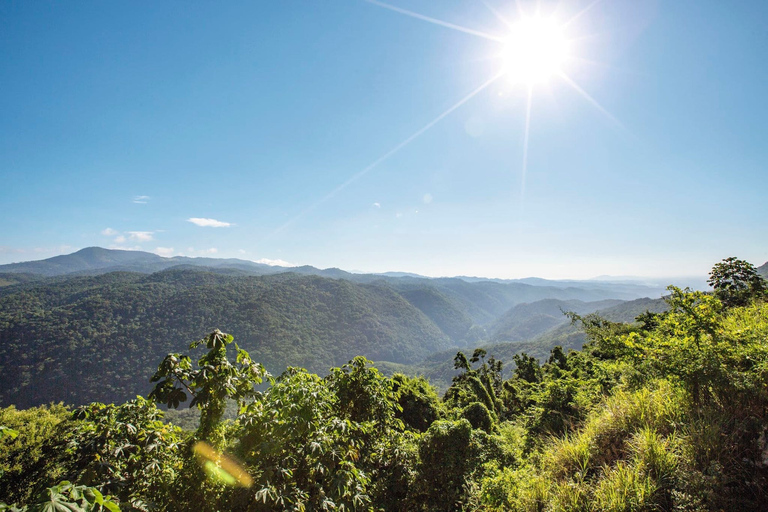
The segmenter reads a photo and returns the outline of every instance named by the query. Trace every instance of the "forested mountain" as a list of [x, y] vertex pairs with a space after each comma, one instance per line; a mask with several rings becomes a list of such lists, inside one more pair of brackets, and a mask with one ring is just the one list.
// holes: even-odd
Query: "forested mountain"
[[768, 261], [761, 266], [756, 269], [759, 275], [760, 274], [764, 279], [768, 279]]
[[149, 275], [130, 273], [113, 273], [95, 277], [78, 277], [28, 288], [0, 297], [0, 400], [23, 406], [62, 400], [68, 403], [122, 400], [146, 391], [158, 359], [168, 352], [184, 350], [188, 341], [218, 325], [227, 325], [239, 342], [271, 370], [280, 373], [287, 365], [302, 366], [319, 372], [349, 360], [350, 354], [361, 354], [371, 358], [403, 362], [418, 361], [432, 353], [453, 346], [453, 342], [430, 319], [389, 287], [291, 274], [235, 277], [194, 270], [170, 270]]
[[116, 271], [125, 271], [151, 273], [179, 266], [240, 270], [255, 275], [273, 274], [290, 270], [296, 273], [321, 275], [325, 274], [329, 277], [340, 277], [351, 275], [338, 269], [319, 270], [313, 267], [289, 267], [273, 266], [235, 258], [230, 259], [180, 256], [169, 258], [146, 252], [108, 249], [97, 247], [88, 247], [71, 254], [58, 256], [42, 260], [0, 265], [0, 274], [8, 274], [25, 273], [46, 276], [59, 276], [69, 274], [78, 274], [95, 275]]
[[623, 301], [617, 300], [608, 300], [589, 302], [585, 302], [578, 300], [568, 300], [547, 299], [530, 303], [518, 304], [512, 308], [499, 318], [490, 329], [490, 339], [494, 341], [519, 341], [531, 339], [547, 331], [552, 328], [570, 321], [562, 314], [569, 311], [581, 314], [585, 314], [618, 305]]
[[[498, 333], [494, 340], [526, 341], [565, 320], [553, 311], [562, 307], [584, 312], [634, 296], [626, 288], [594, 287], [535, 285], [520, 282], [351, 274], [338, 269], [319, 270], [312, 267], [286, 269], [237, 260], [186, 258], [165, 258], [147, 253], [89, 248], [70, 255], [0, 267], [8, 273], [0, 274], [0, 403], [25, 406], [62, 400], [67, 403], [122, 400], [146, 391], [156, 359], [169, 351], [179, 351], [198, 334], [223, 325], [272, 372], [279, 373], [287, 366], [301, 366], [320, 373], [359, 354], [381, 362], [414, 365], [439, 352], [488, 343], [488, 332]], [[515, 325], [502, 336], [504, 321]], [[141, 271], [108, 271], [113, 268]], [[157, 267], [167, 268], [150, 274]]]
[[476, 345], [488, 337], [484, 328], [516, 304], [541, 297], [602, 297], [603, 291], [535, 286], [518, 283], [468, 282], [460, 279], [374, 278], [361, 282], [287, 273], [256, 277], [236, 268], [207, 268], [180, 266], [152, 274], [129, 272], [30, 278], [28, 274], [5, 274], [25, 281], [0, 287], [0, 401], [24, 406], [61, 400], [68, 403], [121, 400], [146, 390], [155, 359], [168, 352], [181, 349], [199, 333], [225, 324], [241, 343], [272, 371], [280, 373], [286, 366], [301, 366], [320, 373], [357, 355], [399, 364], [415, 364], [437, 352]]
[[445, 286], [454, 287], [461, 283], [484, 283], [492, 287], [518, 286], [518, 296], [522, 290], [541, 288], [549, 291], [540, 290], [527, 297], [520, 296], [518, 302], [528, 302], [550, 297], [555, 290], [561, 291], [557, 298], [565, 299], [598, 300], [605, 298], [631, 299], [646, 296], [659, 296], [664, 287], [637, 284], [611, 283], [596, 281], [556, 281], [533, 278], [510, 280], [461, 277], [457, 278], [429, 278], [410, 273], [398, 272], [387, 272], [380, 274], [364, 274], [347, 272], [337, 268], [320, 269], [309, 265], [294, 267], [274, 266], [236, 258], [177, 257], [162, 257], [149, 252], [106, 249], [98, 247], [89, 247], [68, 255], [62, 255], [42, 260], [0, 265], [0, 275], [6, 282], [19, 282], [25, 279], [13, 277], [22, 273], [32, 276], [60, 276], [76, 274], [95, 275], [117, 271], [151, 273], [175, 267], [203, 267], [220, 271], [239, 271], [251, 275], [262, 275], [289, 272], [306, 275], [318, 275], [324, 277], [345, 279], [367, 283], [380, 280], [408, 285], [441, 280]]
[[[646, 312], [661, 313], [668, 309], [667, 303], [662, 299], [649, 299], [645, 298], [627, 302], [615, 301], [588, 302], [545, 300], [529, 304], [522, 304], [512, 308], [522, 328], [517, 331], [521, 336], [512, 341], [500, 342], [493, 338], [477, 346], [486, 350], [487, 354], [503, 362], [507, 372], [511, 372], [514, 367], [514, 355], [525, 353], [544, 362], [554, 347], [560, 346], [566, 353], [570, 350], [580, 350], [587, 340], [587, 335], [581, 323], [573, 323], [558, 308], [556, 316], [554, 309], [561, 307], [566, 312], [572, 312], [582, 315], [594, 313], [609, 321], [632, 324], [638, 316]], [[428, 356], [424, 361], [414, 365], [397, 365], [379, 364], [386, 373], [403, 372], [412, 375], [423, 375], [439, 389], [445, 389], [450, 385], [451, 379], [459, 372], [454, 367], [453, 359], [456, 354], [456, 350], [448, 350]], [[523, 336], [525, 328], [541, 321], [540, 311], [550, 313], [555, 326], [545, 330], [537, 335]], [[511, 321], [512, 315], [504, 315], [497, 324], [506, 325]], [[604, 309], [597, 309], [596, 306], [605, 306], [616, 302], [620, 303]], [[523, 314], [533, 312], [529, 323]], [[575, 306], [567, 310], [566, 305]]]

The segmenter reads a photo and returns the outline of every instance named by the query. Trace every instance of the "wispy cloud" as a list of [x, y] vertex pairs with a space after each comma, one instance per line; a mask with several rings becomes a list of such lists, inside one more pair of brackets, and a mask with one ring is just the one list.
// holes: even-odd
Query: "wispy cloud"
[[120, 244], [125, 243], [126, 239], [126, 237], [122, 235], [118, 235], [114, 240], [115, 243]]
[[141, 242], [147, 242], [153, 240], [153, 232], [141, 231], [131, 231], [127, 232], [129, 241], [130, 240]]
[[138, 195], [133, 197], [133, 203], [140, 204], [145, 204], [150, 200], [150, 196], [142, 195]]
[[221, 221], [215, 219], [207, 218], [189, 218], [188, 221], [198, 226], [205, 227], [212, 227], [216, 228], [223, 227], [229, 227], [233, 225], [232, 223]]
[[21, 254], [26, 252], [26, 250], [24, 249], [12, 247], [4, 246], [0, 246], [0, 254]]
[[172, 256], [174, 252], [174, 248], [160, 247], [156, 247], [154, 251], [154, 252], [160, 256], [167, 257], [168, 257]]
[[296, 265], [280, 259], [274, 259], [262, 258], [254, 262], [273, 266], [294, 267], [298, 265]]
[[114, 236], [118, 234], [118, 231], [108, 227], [101, 231], [101, 234], [105, 236]]
[[374, 207], [379, 208], [381, 207], [381, 204], [377, 202], [374, 202], [373, 205]]
[[132, 246], [125, 246], [118, 243], [119, 244], [112, 244], [107, 248], [117, 250], [138, 251], [142, 251], [142, 247], [138, 245]]

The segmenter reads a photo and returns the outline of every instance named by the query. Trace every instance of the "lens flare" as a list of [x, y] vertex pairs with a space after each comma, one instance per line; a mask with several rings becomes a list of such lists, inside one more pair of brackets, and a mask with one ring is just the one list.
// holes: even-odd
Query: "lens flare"
[[231, 486], [240, 485], [247, 488], [253, 484], [253, 478], [237, 462], [216, 450], [205, 442], [199, 441], [193, 446], [193, 450], [202, 466], [204, 470], [212, 480]]

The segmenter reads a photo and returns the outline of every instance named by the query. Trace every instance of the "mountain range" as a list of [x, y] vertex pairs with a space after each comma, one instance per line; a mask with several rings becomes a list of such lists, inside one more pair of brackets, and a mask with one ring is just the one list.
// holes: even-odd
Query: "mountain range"
[[615, 321], [631, 321], [643, 311], [663, 308], [662, 287], [600, 281], [494, 280], [475, 278], [428, 278], [407, 273], [364, 274], [310, 267], [276, 267], [238, 259], [164, 257], [144, 252], [88, 248], [71, 254], [40, 261], [0, 265], [0, 405], [30, 406], [55, 401], [78, 404], [94, 401], [121, 401], [149, 391], [149, 378], [167, 352], [188, 352], [187, 345], [216, 328], [233, 334], [237, 343], [275, 374], [292, 365], [322, 373], [360, 354], [374, 360], [384, 369], [431, 374], [449, 380], [454, 352], [485, 345], [507, 363], [520, 350], [544, 358], [555, 344], [577, 349], [584, 341], [584, 334], [562, 314], [564, 310], [584, 314], [596, 311]]

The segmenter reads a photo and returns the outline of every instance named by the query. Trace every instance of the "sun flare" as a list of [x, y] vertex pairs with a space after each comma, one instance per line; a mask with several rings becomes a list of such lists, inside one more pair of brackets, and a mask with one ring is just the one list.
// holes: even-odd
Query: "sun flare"
[[523, 19], [512, 26], [510, 33], [504, 44], [501, 56], [503, 63], [503, 72], [512, 83], [530, 86], [543, 83], [562, 72], [562, 68], [568, 57], [569, 44], [564, 35], [562, 27], [552, 20], [538, 17], [532, 17]]

